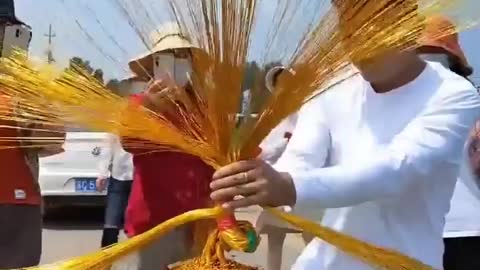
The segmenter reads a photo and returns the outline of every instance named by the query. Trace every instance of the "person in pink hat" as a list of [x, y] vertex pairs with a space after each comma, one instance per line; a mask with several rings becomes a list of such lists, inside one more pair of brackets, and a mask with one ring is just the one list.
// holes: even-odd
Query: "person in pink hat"
[[[444, 233], [445, 250], [444, 257], [444, 270], [459, 270], [480, 269], [480, 260], [476, 253], [480, 246], [480, 216], [479, 212], [480, 206], [480, 124], [478, 121], [471, 133], [470, 137], [465, 146], [463, 161], [451, 202], [450, 210], [446, 217], [446, 223]], [[460, 45], [458, 35], [455, 31], [456, 25], [446, 17], [436, 16], [429, 19], [423, 35], [419, 40], [420, 46], [417, 51], [422, 58], [428, 61], [439, 63], [459, 75], [466, 78], [473, 73], [473, 69], [470, 65]], [[450, 29], [455, 33], [440, 36], [444, 29]]]
[[[457, 33], [455, 24], [445, 16], [435, 16], [428, 19], [423, 33], [418, 42], [420, 46], [417, 50], [418, 53], [424, 60], [438, 62], [448, 68], [452, 71], [463, 77], [467, 77], [473, 74], [473, 69], [470, 65], [460, 45], [458, 33]], [[445, 30], [450, 31], [450, 34], [444, 34]]]

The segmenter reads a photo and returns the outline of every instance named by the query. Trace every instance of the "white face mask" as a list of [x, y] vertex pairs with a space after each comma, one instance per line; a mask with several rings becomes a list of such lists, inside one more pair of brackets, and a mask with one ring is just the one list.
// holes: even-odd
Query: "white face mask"
[[155, 81], [156, 80], [165, 80], [169, 78], [173, 78], [174, 77], [174, 73], [175, 59], [173, 54], [157, 54], [155, 55], [154, 56], [154, 68], [153, 73]]
[[447, 55], [445, 54], [421, 54], [419, 55], [424, 61], [440, 63], [441, 64], [445, 67], [449, 69], [450, 67], [450, 62]]
[[178, 58], [176, 59], [175, 60], [175, 68], [174, 75], [176, 83], [180, 86], [185, 86], [190, 80], [190, 75], [192, 71], [191, 63], [189, 59], [182, 59]]
[[167, 53], [165, 54], [156, 54], [154, 57], [154, 80], [160, 80], [170, 78], [175, 80], [176, 84], [183, 87], [189, 82], [190, 78], [190, 74], [192, 70], [190, 59], [186, 58], [175, 58], [174, 54]]

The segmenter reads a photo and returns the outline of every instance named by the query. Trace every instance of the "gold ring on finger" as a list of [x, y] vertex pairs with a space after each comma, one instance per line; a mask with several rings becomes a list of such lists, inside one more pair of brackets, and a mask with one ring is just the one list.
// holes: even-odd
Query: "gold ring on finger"
[[244, 172], [243, 175], [243, 179], [242, 177], [243, 183], [248, 183], [249, 181], [249, 176], [247, 172]]

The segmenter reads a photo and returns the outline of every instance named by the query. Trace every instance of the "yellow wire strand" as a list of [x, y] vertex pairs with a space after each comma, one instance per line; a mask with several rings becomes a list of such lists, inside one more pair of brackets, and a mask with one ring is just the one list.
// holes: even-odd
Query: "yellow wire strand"
[[204, 209], [196, 210], [182, 214], [169, 220], [142, 234], [129, 239], [128, 240], [104, 249], [100, 251], [90, 254], [50, 265], [46, 265], [38, 267], [32, 267], [26, 269], [39, 270], [55, 269], [62, 270], [103, 270], [117, 261], [136, 251], [146, 247], [165, 234], [179, 226], [199, 220], [209, 219], [213, 219], [221, 215], [223, 210], [219, 208], [212, 208], [210, 209]]
[[[27, 268], [33, 270], [47, 270], [51, 269], [66, 270], [103, 270], [126, 256], [151, 244], [162, 236], [175, 228], [185, 224], [199, 220], [208, 219], [214, 219], [219, 217], [224, 213], [222, 209], [218, 207], [216, 208], [197, 210], [185, 213], [169, 220], [142, 234], [108, 248], [101, 251], [90, 254], [51, 265]], [[418, 270], [435, 270], [430, 266], [426, 265], [414, 259], [395, 251], [382, 248], [366, 243], [349, 236], [342, 234], [313, 222], [297, 216], [274, 209], [267, 209], [274, 215], [283, 220], [288, 222], [296, 227], [314, 235], [319, 238], [339, 248], [343, 251], [379, 269]], [[176, 268], [178, 270], [189, 269], [187, 266], [193, 263], [199, 267], [198, 270], [209, 269], [238, 269], [229, 267], [233, 266], [249, 269], [249, 267], [238, 264], [233, 264], [223, 256], [223, 248], [217, 251], [218, 237], [218, 231], [214, 231], [211, 235], [205, 247], [202, 257], [193, 260], [185, 262]], [[242, 226], [252, 226], [245, 221]], [[183, 268], [182, 265], [188, 265]]]

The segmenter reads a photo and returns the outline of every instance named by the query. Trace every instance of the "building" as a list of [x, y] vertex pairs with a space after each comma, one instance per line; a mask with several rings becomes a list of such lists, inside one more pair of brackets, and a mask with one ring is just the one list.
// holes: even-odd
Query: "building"
[[136, 94], [141, 92], [144, 91], [147, 84], [147, 81], [137, 76], [132, 76], [127, 78], [120, 81], [117, 91], [117, 94], [121, 96], [127, 96], [132, 94]]
[[17, 18], [16, 19], [15, 13], [15, 9], [14, 0], [1, 0], [0, 3], [0, 21], [4, 22], [7, 21], [13, 24], [25, 24]]
[[27, 51], [32, 38], [32, 34], [31, 27], [26, 24], [17, 18], [15, 14], [14, 0], [1, 0], [0, 3], [0, 57], [6, 57], [11, 55], [14, 49], [19, 49]]

